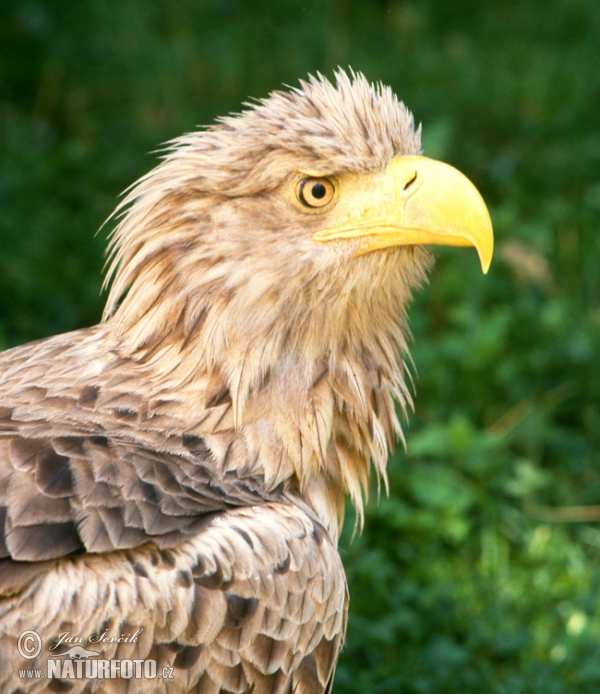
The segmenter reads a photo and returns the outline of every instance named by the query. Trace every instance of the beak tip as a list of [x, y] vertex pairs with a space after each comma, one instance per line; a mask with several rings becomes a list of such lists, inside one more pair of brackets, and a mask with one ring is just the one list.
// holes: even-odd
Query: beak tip
[[483, 275], [487, 275], [492, 261], [494, 249], [494, 236], [492, 222], [484, 202], [478, 194], [481, 203], [480, 212], [482, 217], [474, 226], [478, 233], [472, 233], [470, 237], [471, 242], [476, 249], [478, 254]]

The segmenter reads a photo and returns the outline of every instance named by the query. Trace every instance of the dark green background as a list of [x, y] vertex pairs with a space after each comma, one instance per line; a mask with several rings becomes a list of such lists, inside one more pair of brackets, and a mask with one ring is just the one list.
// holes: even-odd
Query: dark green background
[[399, 452], [390, 463], [391, 497], [369, 503], [364, 535], [341, 543], [352, 595], [348, 641], [337, 672], [337, 694], [481, 692], [559, 694], [600, 692], [600, 523], [584, 522], [586, 512], [600, 516], [600, 396], [600, 5], [597, 0], [497, 1], [379, 1], [89, 0], [1, 0], [0, 21], [0, 348], [98, 322], [103, 300], [99, 294], [105, 231], [93, 236], [115, 204], [117, 194], [154, 164], [153, 150], [164, 141], [240, 107], [240, 103], [320, 70], [330, 77], [335, 66], [349, 66], [392, 86], [423, 124], [426, 153], [455, 164], [477, 184], [489, 204], [497, 235], [497, 251], [488, 277], [481, 276], [475, 252], [442, 248], [430, 284], [411, 308], [418, 403], [407, 428], [408, 453]]

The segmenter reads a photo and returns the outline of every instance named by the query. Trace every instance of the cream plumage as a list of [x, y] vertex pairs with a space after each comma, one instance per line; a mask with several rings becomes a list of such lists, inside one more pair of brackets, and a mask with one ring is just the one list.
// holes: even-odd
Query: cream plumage
[[[346, 491], [361, 512], [370, 464], [383, 478], [389, 448], [401, 431], [394, 404], [411, 404], [405, 380], [406, 310], [412, 289], [423, 281], [431, 257], [423, 244], [475, 245], [486, 270], [493, 251], [490, 218], [474, 187], [454, 169], [419, 156], [420, 139], [409, 113], [388, 89], [339, 72], [336, 86], [319, 77], [290, 92], [277, 92], [242, 113], [174, 141], [162, 162], [132, 188], [116, 212], [123, 214], [112, 238], [111, 287], [104, 321], [100, 325], [10, 350], [0, 356], [0, 679], [1, 691], [123, 691], [280, 694], [329, 692], [345, 629], [347, 598], [344, 573], [336, 547]], [[64, 631], [86, 640], [93, 634], [133, 632], [142, 629], [136, 643], [102, 643], [103, 659], [155, 659], [160, 667], [173, 667], [173, 680], [89, 679], [20, 680], [18, 668], [44, 667], [52, 645]], [[18, 635], [31, 628], [42, 636], [42, 650], [35, 660], [25, 662], [17, 650]]]

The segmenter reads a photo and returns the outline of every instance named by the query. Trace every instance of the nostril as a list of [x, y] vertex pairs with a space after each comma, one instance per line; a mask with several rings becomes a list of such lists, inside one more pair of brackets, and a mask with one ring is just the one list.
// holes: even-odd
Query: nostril
[[405, 191], [412, 187], [415, 182], [416, 182], [417, 178], [417, 172], [415, 172], [411, 178], [407, 182], [404, 186], [403, 190]]

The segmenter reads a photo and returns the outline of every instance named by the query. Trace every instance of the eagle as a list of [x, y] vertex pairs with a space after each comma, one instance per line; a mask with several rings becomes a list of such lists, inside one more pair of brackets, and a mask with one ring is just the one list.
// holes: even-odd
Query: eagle
[[370, 469], [385, 484], [387, 458], [397, 439], [404, 440], [400, 421], [412, 404], [409, 371], [407, 309], [413, 290], [422, 285], [433, 262], [429, 245], [473, 246], [486, 273], [494, 250], [488, 209], [473, 184], [452, 166], [421, 156], [420, 127], [388, 86], [370, 84], [362, 74], [338, 70], [333, 82], [319, 75], [244, 106], [244, 110], [169, 142], [158, 165], [128, 190], [116, 210], [109, 248], [106, 309], [101, 324], [14, 348], [0, 354], [0, 692], [107, 692], [227, 694], [318, 694], [330, 692], [347, 622], [348, 591], [337, 545], [348, 495], [361, 525]]

